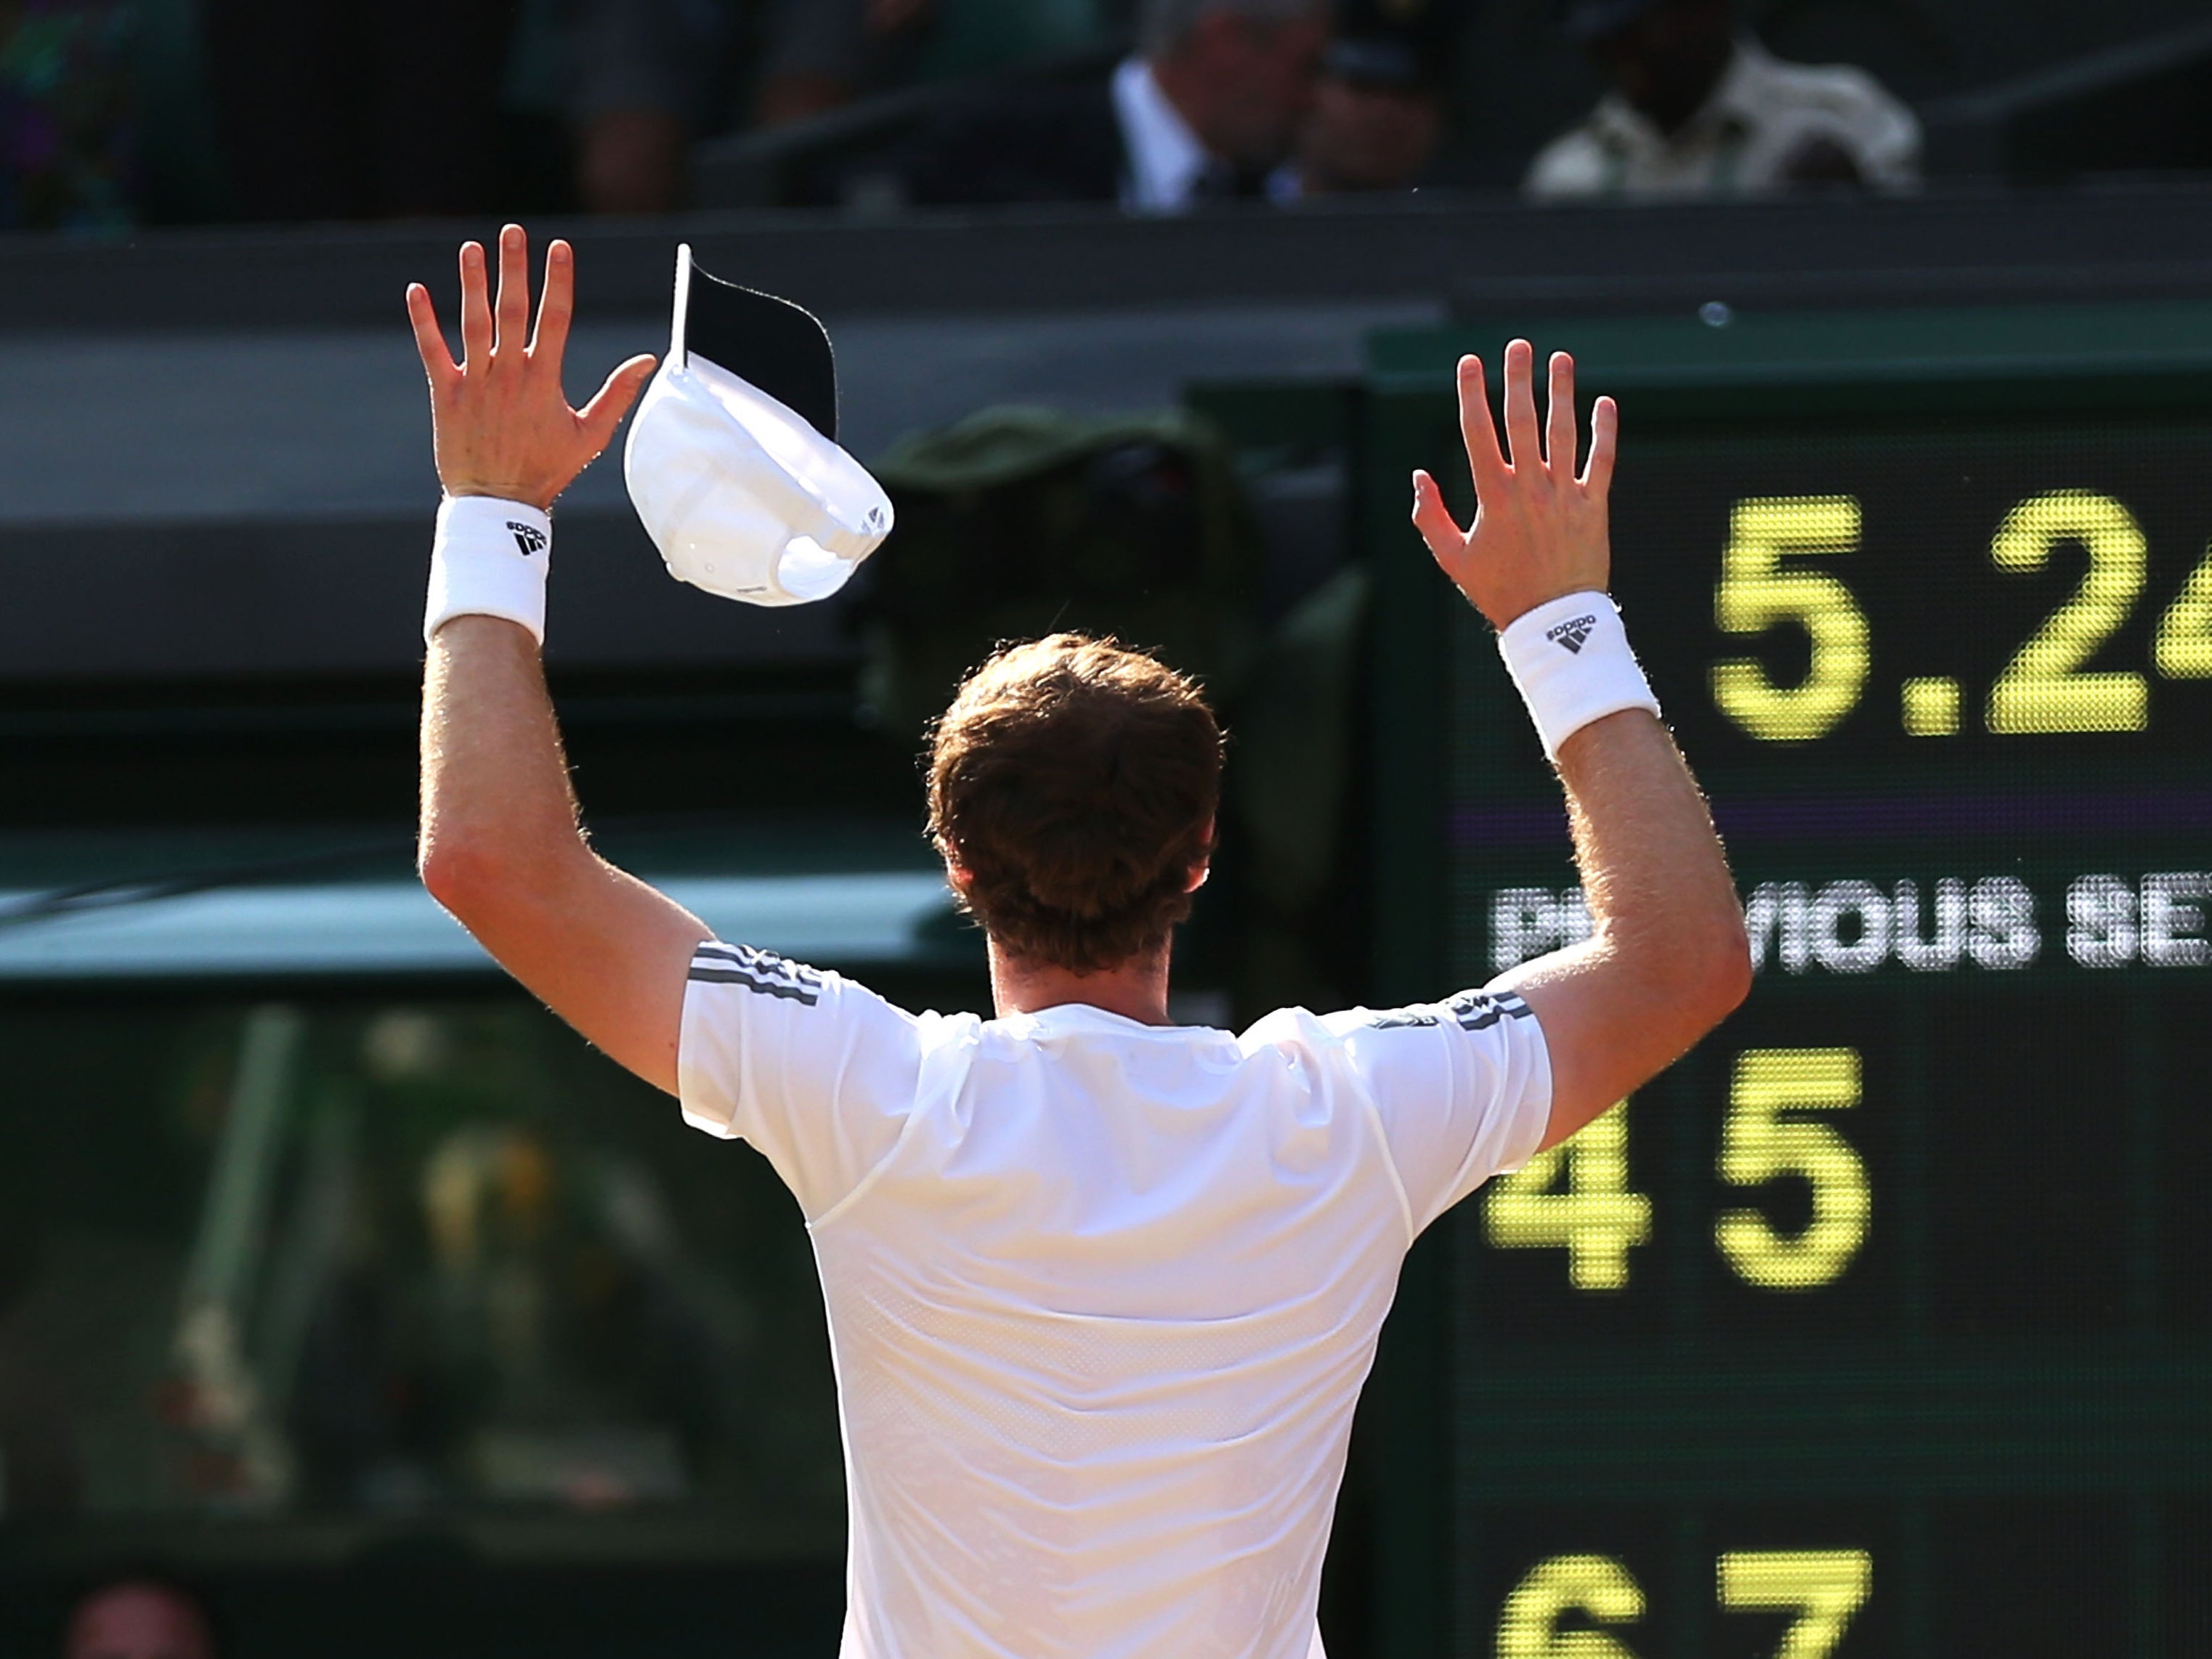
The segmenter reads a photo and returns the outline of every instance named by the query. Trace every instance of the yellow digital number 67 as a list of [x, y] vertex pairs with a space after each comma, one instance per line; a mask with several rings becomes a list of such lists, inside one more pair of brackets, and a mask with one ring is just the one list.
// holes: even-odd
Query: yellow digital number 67
[[[1646, 1612], [1644, 1592], [1623, 1564], [1606, 1556], [1577, 1553], [1537, 1563], [1510, 1594], [1503, 1609], [1494, 1650], [1496, 1659], [1637, 1659], [1626, 1642], [1602, 1630], [1559, 1628], [1571, 1620], [1613, 1627], [1638, 1623]], [[1863, 1550], [1729, 1552], [1717, 1561], [1716, 1588], [1717, 1604], [1727, 1612], [1795, 1612], [1774, 1659], [1829, 1659], [1871, 1591], [1872, 1557]]]

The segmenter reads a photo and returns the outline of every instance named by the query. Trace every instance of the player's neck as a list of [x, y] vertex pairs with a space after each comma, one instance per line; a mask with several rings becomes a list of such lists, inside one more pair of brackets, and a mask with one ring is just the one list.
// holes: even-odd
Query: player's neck
[[1169, 951], [1085, 975], [1006, 955], [994, 940], [988, 950], [995, 1012], [1001, 1018], [1071, 1004], [1083, 1004], [1152, 1026], [1174, 1024], [1168, 1013]]

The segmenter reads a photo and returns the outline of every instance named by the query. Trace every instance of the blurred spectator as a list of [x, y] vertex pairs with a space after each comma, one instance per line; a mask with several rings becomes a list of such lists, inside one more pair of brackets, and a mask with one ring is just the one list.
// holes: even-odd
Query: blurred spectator
[[469, 214], [501, 206], [501, 88], [519, 0], [200, 0], [204, 44], [220, 142], [235, 209], [246, 220], [301, 220]]
[[1271, 183], [1270, 193], [1279, 198], [1408, 190], [1417, 182], [1442, 137], [1444, 123], [1444, 85], [1460, 9], [1438, 0], [1403, 18], [1404, 5], [1388, 8], [1390, 15], [1346, 17], [1325, 52], [1311, 106], [1300, 126], [1294, 161]]
[[1286, 158], [1310, 97], [1328, 26], [1322, 0], [1146, 0], [1140, 16], [1139, 53], [1123, 61], [1104, 84], [1030, 83], [1005, 88], [951, 111], [924, 134], [905, 173], [908, 195], [925, 204], [1116, 201], [1137, 214], [1176, 213], [1208, 200], [1261, 195], [1269, 173]]
[[[719, 125], [717, 116], [735, 101], [735, 75], [749, 42], [754, 12], [742, 0], [580, 0], [570, 22], [578, 195], [586, 210], [600, 214], [672, 212], [681, 203], [685, 155], [691, 143]], [[836, 0], [816, 0], [834, 9]]]
[[133, 222], [136, 117], [129, 54], [135, 17], [128, 0], [0, 0], [0, 229], [116, 229]]
[[805, 118], [863, 94], [896, 84], [938, 82], [988, 74], [1070, 55], [1102, 43], [1108, 31], [1101, 0], [781, 0], [764, 44], [764, 60], [753, 108], [756, 125], [767, 128]]
[[1863, 71], [1850, 66], [1814, 67], [1779, 62], [1735, 28], [1730, 0], [1571, 0], [1566, 22], [1613, 88], [1581, 125], [1556, 139], [1538, 155], [1524, 183], [1528, 193], [1540, 198], [1742, 194], [1813, 185], [1899, 186], [1917, 177], [1921, 130], [1913, 113]]
[[216, 1659], [218, 1650], [212, 1620], [204, 1601], [184, 1586], [161, 1575], [133, 1573], [109, 1580], [81, 1597], [70, 1614], [64, 1639], [63, 1659]]
[[665, 212], [681, 204], [686, 155], [692, 143], [731, 127], [748, 108], [755, 125], [771, 128], [809, 118], [864, 95], [914, 83], [965, 78], [1069, 57], [1108, 38], [1102, 0], [576, 0], [570, 22], [578, 193], [589, 210], [608, 213]]
[[754, 124], [763, 128], [783, 125], [816, 115], [882, 85], [896, 73], [890, 64], [940, 10], [940, 0], [786, 0], [754, 103]]

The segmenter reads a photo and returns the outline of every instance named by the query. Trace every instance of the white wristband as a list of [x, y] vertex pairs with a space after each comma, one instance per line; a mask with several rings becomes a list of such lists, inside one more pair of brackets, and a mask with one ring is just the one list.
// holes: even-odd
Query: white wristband
[[508, 619], [526, 628], [543, 645], [552, 524], [547, 513], [524, 503], [484, 496], [447, 497], [438, 510], [424, 621], [425, 643], [443, 623], [464, 614], [487, 615]]
[[1536, 726], [1547, 758], [1556, 760], [1559, 748], [1574, 732], [1601, 717], [1638, 707], [1658, 714], [1659, 707], [1628, 642], [1617, 606], [1607, 594], [1584, 591], [1535, 607], [1508, 625], [1498, 635], [1499, 651]]

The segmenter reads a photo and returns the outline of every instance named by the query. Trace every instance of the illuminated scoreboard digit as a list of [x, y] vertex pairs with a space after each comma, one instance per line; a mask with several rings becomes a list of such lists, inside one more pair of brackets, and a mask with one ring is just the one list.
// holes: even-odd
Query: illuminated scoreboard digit
[[[2212, 309], [2177, 307], [1742, 321], [1725, 339], [1691, 321], [1581, 323], [1535, 339], [1577, 349], [1586, 390], [1620, 395], [1624, 439], [1614, 495], [1615, 591], [1669, 720], [1712, 798], [1745, 900], [1758, 975], [1747, 1007], [1683, 1063], [1449, 1218], [1429, 1313], [1446, 1334], [1432, 1472], [1450, 1530], [1439, 1588], [1449, 1651], [1489, 1656], [2110, 1654], [2150, 1659], [2212, 1652]], [[1461, 349], [1498, 350], [1504, 330], [1382, 337], [1366, 417], [1378, 590], [1379, 890], [1386, 972], [1473, 983], [1588, 933], [1555, 788], [1479, 620], [1446, 606], [1390, 511], [1412, 465], [1458, 477], [1448, 367]]]

